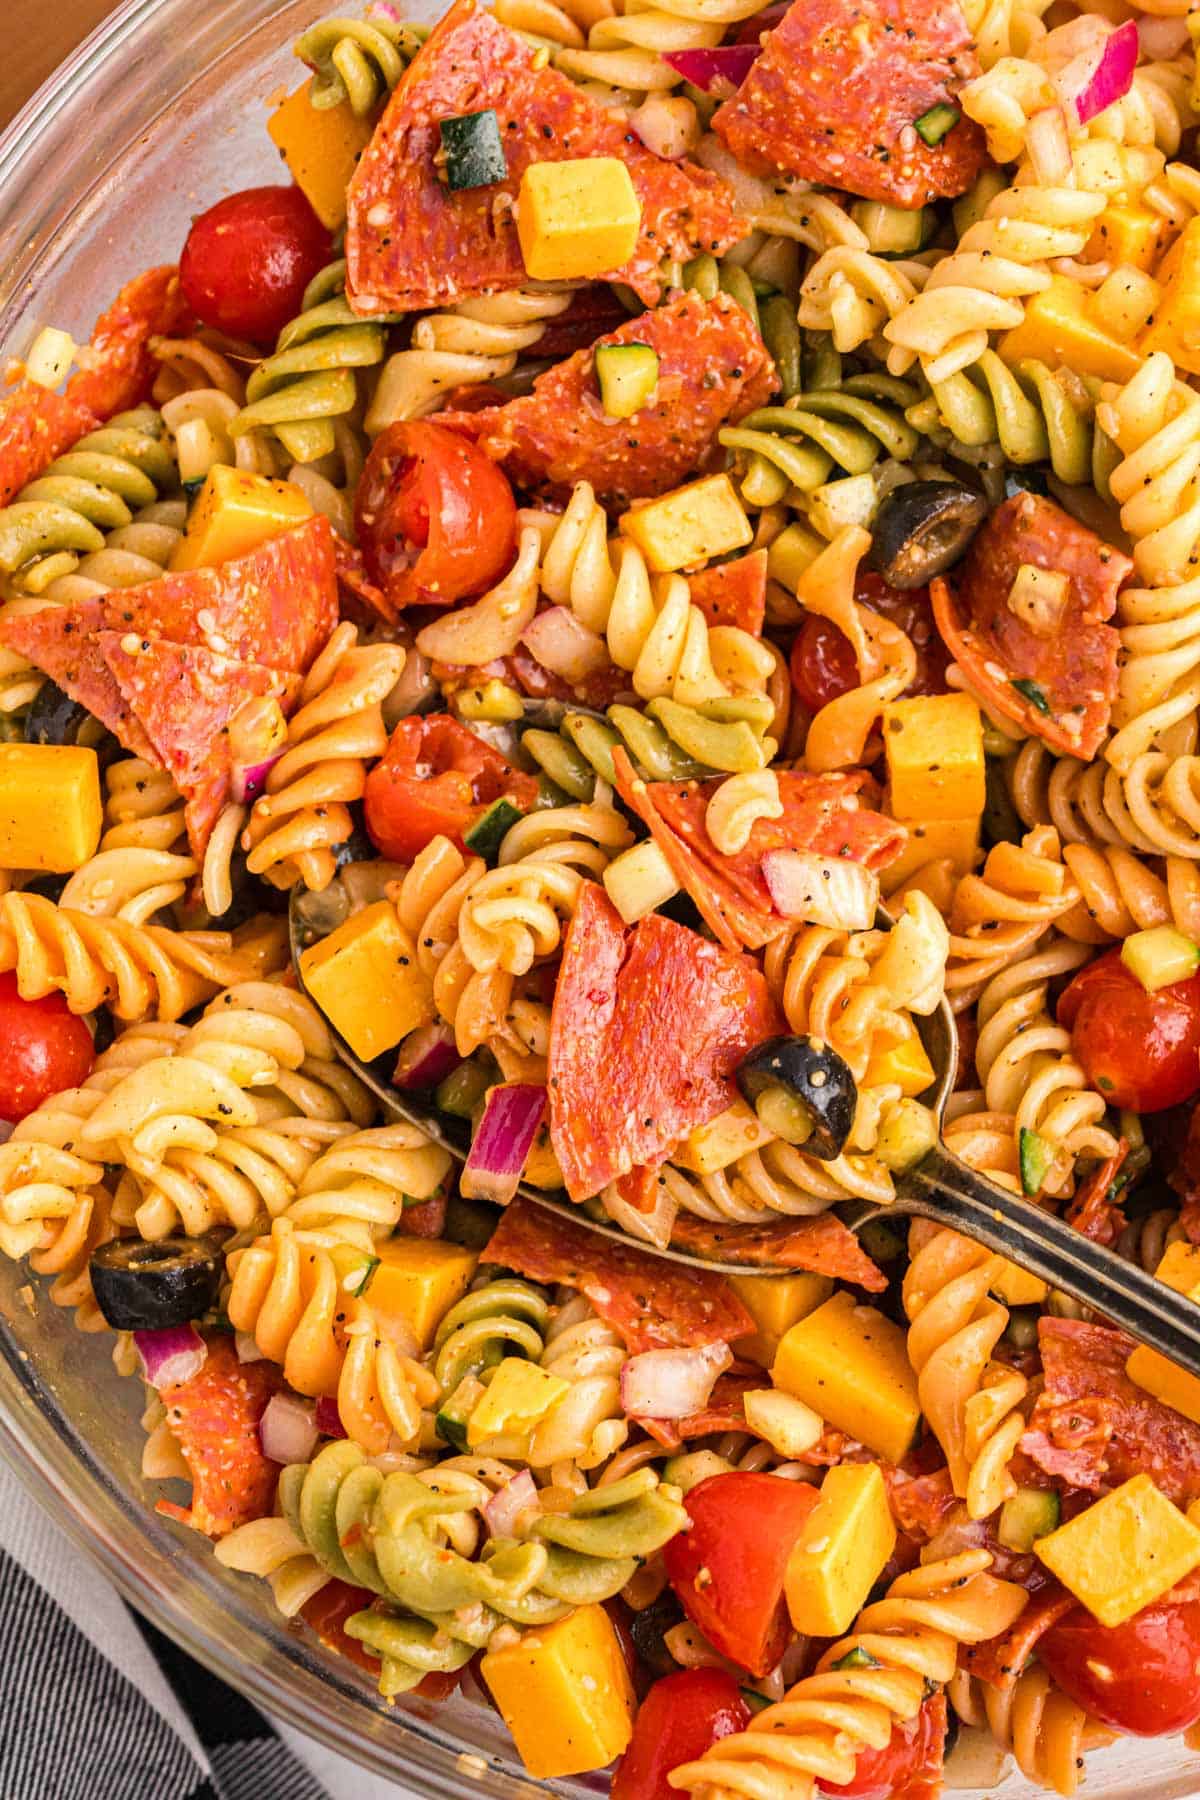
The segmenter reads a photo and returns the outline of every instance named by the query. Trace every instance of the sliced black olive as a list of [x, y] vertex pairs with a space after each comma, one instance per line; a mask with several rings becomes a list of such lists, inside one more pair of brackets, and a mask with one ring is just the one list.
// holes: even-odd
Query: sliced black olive
[[679, 1665], [666, 1646], [666, 1633], [684, 1621], [683, 1610], [674, 1592], [667, 1587], [651, 1605], [633, 1613], [629, 1623], [629, 1631], [639, 1658], [650, 1674], [657, 1678], [677, 1672]]
[[30, 706], [25, 718], [25, 739], [28, 743], [44, 745], [71, 745], [77, 742], [82, 728], [91, 717], [86, 707], [71, 698], [48, 678], [43, 682]]
[[1050, 489], [1046, 474], [1040, 467], [1012, 467], [1005, 474], [1005, 494], [1008, 499], [1022, 493], [1029, 493], [1043, 497], [1050, 497]]
[[211, 1237], [192, 1239], [180, 1236], [149, 1242], [138, 1240], [114, 1240], [94, 1250], [88, 1266], [97, 1303], [109, 1325], [118, 1330], [153, 1330], [183, 1325], [203, 1315], [216, 1301], [224, 1262], [219, 1242]]
[[879, 507], [872, 529], [873, 542], [868, 561], [892, 587], [904, 590], [918, 589], [960, 560], [988, 511], [983, 495], [960, 482], [923, 480], [906, 484], [892, 490]]
[[858, 1096], [856, 1084], [847, 1062], [824, 1040], [816, 1037], [781, 1036], [768, 1040], [756, 1048], [738, 1068], [736, 1078], [744, 1096], [751, 1105], [773, 1088], [781, 1088], [798, 1102], [811, 1122], [811, 1132], [804, 1144], [805, 1151], [822, 1160], [834, 1160], [841, 1154], [853, 1125]]

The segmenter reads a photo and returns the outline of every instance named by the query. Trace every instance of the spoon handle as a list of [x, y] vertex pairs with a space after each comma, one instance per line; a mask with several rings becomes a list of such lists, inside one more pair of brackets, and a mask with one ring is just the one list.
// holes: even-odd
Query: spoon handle
[[898, 1184], [898, 1202], [902, 1210], [960, 1231], [1087, 1306], [1195, 1376], [1200, 1378], [1200, 1306], [1111, 1251], [1086, 1239], [1059, 1218], [1018, 1195], [994, 1185], [938, 1146]]

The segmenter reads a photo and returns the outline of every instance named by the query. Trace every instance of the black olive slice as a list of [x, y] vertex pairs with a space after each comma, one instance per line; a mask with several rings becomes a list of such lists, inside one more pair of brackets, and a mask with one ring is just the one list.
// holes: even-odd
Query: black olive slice
[[48, 678], [41, 685], [26, 714], [24, 731], [26, 742], [43, 745], [72, 745], [76, 743], [82, 728], [91, 716], [85, 707], [71, 698]]
[[778, 1086], [796, 1098], [812, 1121], [812, 1129], [803, 1150], [821, 1160], [834, 1160], [840, 1155], [852, 1129], [858, 1097], [856, 1084], [847, 1063], [823, 1038], [779, 1036], [762, 1043], [740, 1064], [736, 1076], [740, 1089], [751, 1106], [767, 1090]]
[[89, 1264], [93, 1293], [108, 1324], [117, 1330], [152, 1330], [184, 1325], [204, 1314], [216, 1301], [224, 1263], [220, 1243], [211, 1236], [194, 1239], [174, 1235], [151, 1243], [138, 1239], [110, 1241], [93, 1252]]
[[903, 590], [918, 589], [960, 560], [987, 513], [987, 502], [976, 490], [956, 481], [922, 480], [895, 487], [880, 505], [872, 528], [872, 545], [868, 562], [892, 587]]

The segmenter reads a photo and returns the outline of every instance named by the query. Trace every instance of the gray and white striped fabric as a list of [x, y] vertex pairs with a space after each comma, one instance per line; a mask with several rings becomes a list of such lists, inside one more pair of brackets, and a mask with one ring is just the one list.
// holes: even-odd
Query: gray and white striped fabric
[[0, 1462], [0, 1800], [403, 1800], [403, 1789], [367, 1773], [284, 1726], [273, 1723], [135, 1615], [38, 1509], [9, 1469]]

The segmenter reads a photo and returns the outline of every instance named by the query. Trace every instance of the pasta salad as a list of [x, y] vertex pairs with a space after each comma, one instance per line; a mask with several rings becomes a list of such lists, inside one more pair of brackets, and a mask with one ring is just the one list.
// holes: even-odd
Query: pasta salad
[[[230, 193], [180, 228], [179, 261], [130, 278], [82, 344], [49, 325], [7, 370], [0, 435], [0, 1253], [30, 1268], [29, 1306], [60, 1305], [145, 1395], [147, 1500], [393, 1700], [459, 1694], [498, 1711], [534, 1778], [610, 1773], [615, 1800], [931, 1799], [963, 1730], [1063, 1796], [1114, 1737], [1176, 1735], [1200, 1749], [1200, 1392], [1193, 1376], [1005, 1258], [894, 1204], [938, 1140], [974, 1170], [1200, 1300], [1200, 189], [1195, 35], [1181, 3], [1102, 0], [456, 0], [431, 29], [378, 0], [297, 40], [303, 76], [263, 120], [287, 180]], [[942, 1117], [927, 1023], [948, 1002], [958, 1029], [958, 1082]]]

